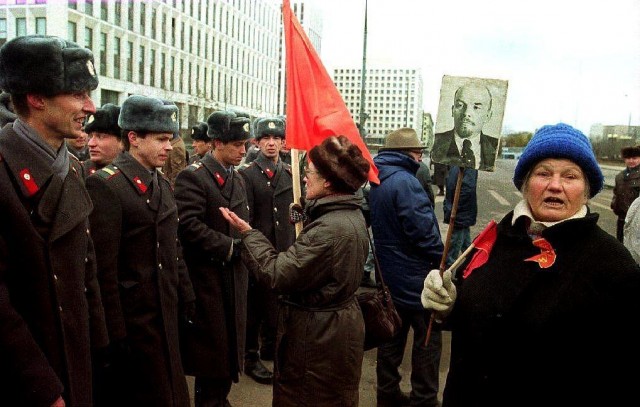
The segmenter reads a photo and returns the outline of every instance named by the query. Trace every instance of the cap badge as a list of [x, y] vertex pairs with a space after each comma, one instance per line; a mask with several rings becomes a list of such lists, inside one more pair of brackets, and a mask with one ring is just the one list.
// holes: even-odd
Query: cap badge
[[192, 135], [196, 134], [195, 133], [195, 129], [192, 129], [191, 134]]
[[178, 121], [177, 120], [177, 113], [175, 112], [174, 111], [171, 117], [171, 120], [174, 122]]
[[268, 128], [271, 129], [275, 129], [276, 127], [275, 123], [271, 121], [268, 124]]
[[86, 65], [89, 72], [92, 76], [96, 76], [96, 75], [95, 71], [94, 66], [91, 60], [88, 60]]
[[249, 132], [249, 123], [245, 123], [243, 126], [243, 130], [246, 132]]
[[88, 118], [86, 123], [89, 124], [93, 122], [94, 122], [95, 118], [95, 116], [94, 115], [90, 115]]

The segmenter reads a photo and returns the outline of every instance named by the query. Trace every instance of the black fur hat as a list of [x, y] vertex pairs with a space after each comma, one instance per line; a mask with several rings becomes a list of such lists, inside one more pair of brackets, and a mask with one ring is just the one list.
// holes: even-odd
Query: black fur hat
[[178, 108], [173, 102], [166, 102], [159, 98], [136, 95], [132, 95], [125, 100], [122, 105], [118, 121], [118, 125], [124, 130], [141, 131], [139, 132], [170, 133], [174, 134], [179, 131], [178, 116]]
[[621, 149], [621, 152], [622, 158], [627, 158], [640, 157], [640, 146], [629, 146]]
[[258, 140], [265, 136], [269, 135], [278, 136], [284, 139], [285, 137], [285, 121], [279, 118], [273, 117], [271, 118], [263, 118], [258, 120], [256, 126], [256, 131], [254, 136], [256, 140]]
[[84, 131], [87, 133], [97, 132], [104, 133], [116, 136], [119, 138], [121, 137], [121, 129], [118, 125], [118, 120], [120, 112], [120, 107], [110, 103], [108, 103], [99, 108], [98, 108], [94, 114], [88, 116], [84, 126]]
[[309, 152], [310, 161], [314, 164], [319, 173], [328, 181], [332, 183], [334, 189], [338, 192], [344, 192], [353, 193], [361, 187], [367, 179], [370, 166], [369, 162], [363, 157], [362, 152], [359, 147], [351, 143], [347, 137], [343, 136], [332, 136], [323, 140], [321, 144], [313, 147]]
[[14, 38], [0, 47], [0, 88], [11, 94], [21, 94], [34, 93], [51, 96], [63, 93], [70, 93], [96, 89], [98, 85], [98, 79], [94, 67], [93, 55], [91, 51], [72, 42], [54, 36], [32, 35]]
[[217, 139], [223, 142], [240, 141], [250, 139], [250, 120], [248, 115], [239, 112], [227, 111], [218, 111], [211, 114], [207, 119], [208, 131], [208, 136], [213, 140]]
[[192, 140], [198, 140], [206, 142], [213, 140], [209, 138], [208, 133], [208, 128], [207, 123], [203, 122], [198, 122], [196, 125], [192, 126], [191, 136]]

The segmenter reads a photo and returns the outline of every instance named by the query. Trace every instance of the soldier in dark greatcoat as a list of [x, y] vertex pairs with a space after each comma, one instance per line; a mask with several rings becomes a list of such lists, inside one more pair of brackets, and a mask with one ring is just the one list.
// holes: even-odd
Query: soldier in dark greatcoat
[[177, 209], [169, 182], [157, 170], [165, 161], [171, 148], [171, 139], [178, 126], [177, 118], [178, 108], [156, 98], [134, 95], [123, 101], [118, 123], [123, 130], [125, 151], [110, 164], [87, 178], [86, 183], [95, 207], [90, 219], [97, 250], [98, 272], [111, 343], [112, 359], [111, 366], [104, 370], [97, 405], [120, 406], [188, 407], [190, 403], [187, 385], [182, 366], [178, 336], [179, 316], [187, 316], [195, 298], [182, 256], [177, 234], [178, 222]]
[[96, 110], [95, 114], [88, 116], [84, 128], [89, 137], [88, 143], [90, 158], [83, 162], [85, 177], [91, 175], [100, 169], [111, 163], [123, 150], [121, 131], [118, 122], [120, 107], [110, 103], [108, 103]]
[[196, 295], [196, 312], [193, 326], [185, 330], [181, 340], [183, 358], [186, 373], [195, 376], [195, 406], [226, 406], [232, 382], [237, 382], [243, 367], [246, 320], [246, 301], [248, 272], [239, 259], [240, 247], [239, 233], [232, 230], [219, 211], [220, 206], [231, 208], [244, 219], [248, 219], [248, 208], [244, 180], [233, 167], [239, 165], [245, 153], [245, 142], [249, 137], [249, 119], [229, 111], [219, 111], [211, 114], [207, 119], [209, 137], [213, 139], [213, 150], [198, 162], [189, 166], [177, 176], [174, 190], [180, 218], [179, 231], [185, 258]]
[[[239, 171], [246, 183], [249, 208], [250, 212], [249, 223], [264, 234], [278, 251], [285, 251], [295, 242], [295, 228], [289, 221], [289, 206], [293, 201], [293, 192], [291, 167], [279, 157], [285, 135], [285, 121], [279, 118], [261, 118], [255, 126], [255, 138], [260, 151], [256, 159]], [[260, 383], [271, 383], [273, 374], [262, 363], [260, 359], [273, 360], [277, 327], [277, 296], [269, 286], [261, 283], [250, 273], [247, 309], [247, 334], [244, 372]]]
[[68, 153], [65, 139], [81, 135], [83, 118], [96, 111], [89, 92], [98, 86], [91, 51], [71, 42], [50, 36], [24, 36], [8, 41], [0, 50], [0, 88], [10, 94], [17, 119], [0, 130], [0, 406], [92, 406], [92, 364], [91, 351], [106, 349], [108, 339], [96, 274], [94, 248], [89, 233], [88, 216], [93, 206], [84, 186], [80, 163]]

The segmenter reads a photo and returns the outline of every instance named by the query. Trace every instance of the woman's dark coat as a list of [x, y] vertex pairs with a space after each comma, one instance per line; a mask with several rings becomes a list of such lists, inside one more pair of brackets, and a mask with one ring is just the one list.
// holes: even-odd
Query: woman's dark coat
[[361, 281], [369, 244], [366, 226], [360, 207], [361, 201], [352, 194], [321, 198], [306, 205], [311, 220], [304, 228], [293, 245], [285, 252], [279, 253], [258, 230], [253, 229], [243, 234], [243, 259], [251, 270], [274, 290], [287, 298], [280, 307], [276, 354], [273, 405], [281, 407], [294, 406], [357, 406], [359, 384], [364, 350], [364, 323], [361, 312], [354, 295]]
[[[597, 225], [598, 214], [588, 214], [585, 218], [568, 220], [547, 228], [542, 234], [555, 251], [555, 260], [541, 263], [524, 260], [542, 253], [527, 234], [524, 216], [511, 226], [512, 211], [499, 223], [497, 239], [487, 262], [461, 281], [456, 302], [448, 321], [452, 328], [452, 349], [450, 367], [445, 389], [443, 407], [462, 406], [550, 406], [638, 405], [639, 400], [637, 393], [639, 340], [636, 322], [640, 313], [640, 269], [623, 245]], [[552, 264], [549, 268], [542, 268], [538, 264]]]

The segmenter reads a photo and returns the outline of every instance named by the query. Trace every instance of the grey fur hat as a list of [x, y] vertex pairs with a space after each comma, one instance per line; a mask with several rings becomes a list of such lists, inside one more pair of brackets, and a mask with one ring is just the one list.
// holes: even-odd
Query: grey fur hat
[[223, 142], [240, 141], [250, 139], [250, 120], [248, 115], [239, 112], [227, 111], [218, 111], [213, 113], [207, 118], [208, 132], [208, 136], [213, 140], [217, 139]]
[[17, 117], [13, 110], [11, 102], [10, 94], [3, 91], [0, 95], [0, 127], [4, 127], [4, 125], [8, 123], [12, 123]]
[[121, 129], [118, 125], [118, 120], [120, 112], [120, 107], [110, 103], [108, 103], [97, 109], [95, 113], [87, 117], [84, 127], [84, 131], [87, 133], [97, 132], [109, 134], [116, 136], [119, 138], [121, 137]]
[[70, 93], [96, 89], [98, 85], [98, 78], [95, 71], [93, 55], [91, 51], [74, 43], [54, 36], [33, 35], [17, 37], [4, 44], [0, 50], [0, 88], [11, 94], [20, 94], [35, 93], [47, 96], [52, 96], [63, 93]]
[[165, 133], [177, 133], [179, 129], [178, 116], [178, 107], [173, 103], [167, 103], [161, 99], [157, 98], [138, 95], [132, 95], [125, 100], [122, 105], [118, 121], [118, 125], [124, 130], [129, 130], [142, 132]]
[[284, 139], [285, 137], [285, 124], [284, 120], [276, 117], [271, 117], [269, 118], [262, 118], [257, 121], [255, 134], [254, 136], [256, 140], [258, 140], [265, 136], [269, 135], [278, 136]]
[[191, 131], [191, 136], [192, 140], [198, 140], [208, 142], [212, 140], [208, 135], [208, 128], [207, 123], [203, 122], [198, 122], [196, 125], [192, 126]]

